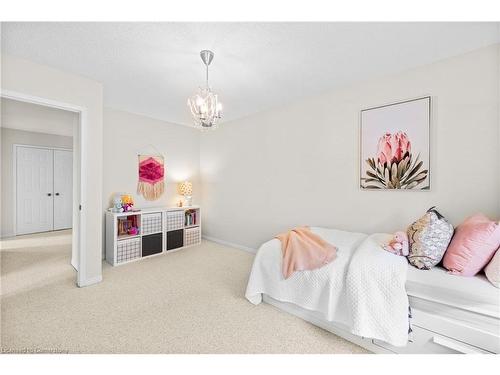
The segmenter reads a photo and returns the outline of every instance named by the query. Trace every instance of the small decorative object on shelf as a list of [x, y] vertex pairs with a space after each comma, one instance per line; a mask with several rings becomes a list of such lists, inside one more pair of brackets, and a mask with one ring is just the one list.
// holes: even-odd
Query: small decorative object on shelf
[[120, 213], [118, 212], [123, 212], [122, 201], [120, 196], [115, 196], [113, 199], [113, 206], [110, 210], [111, 212]]
[[133, 206], [134, 204], [132, 196], [128, 194], [124, 194], [126, 195], [122, 195], [121, 200], [122, 200], [122, 204], [123, 212], [128, 212], [133, 210]]
[[139, 229], [136, 227], [132, 227], [128, 230], [128, 234], [131, 235], [135, 235], [139, 234]]
[[183, 181], [185, 182], [180, 183], [178, 187], [179, 193], [184, 196], [184, 206], [191, 206], [192, 204], [192, 183], [188, 181]]
[[118, 217], [117, 233], [118, 235], [119, 236], [138, 235], [139, 233], [138, 215], [130, 215], [128, 216], [122, 216]]
[[114, 213], [128, 212], [137, 211], [133, 208], [134, 204], [132, 195], [128, 194], [117, 194], [113, 199], [113, 206], [107, 210]]

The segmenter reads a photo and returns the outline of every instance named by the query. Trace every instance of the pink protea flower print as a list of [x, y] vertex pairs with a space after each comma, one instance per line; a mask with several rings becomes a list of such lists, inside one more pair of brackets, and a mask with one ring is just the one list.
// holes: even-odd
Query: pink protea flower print
[[365, 160], [370, 169], [366, 171], [366, 177], [362, 177], [362, 187], [378, 189], [413, 189], [421, 183], [427, 178], [428, 170], [419, 171], [423, 164], [419, 159], [419, 155], [413, 159], [411, 148], [411, 142], [409, 137], [404, 131], [399, 131], [393, 134], [387, 132], [380, 137], [377, 144], [377, 149], [375, 157]]
[[396, 132], [398, 133], [393, 134], [389, 133], [385, 133], [378, 141], [377, 154], [377, 159], [379, 163], [383, 164], [389, 162], [398, 162], [402, 160], [406, 154], [411, 152], [411, 143], [406, 133], [401, 131]]

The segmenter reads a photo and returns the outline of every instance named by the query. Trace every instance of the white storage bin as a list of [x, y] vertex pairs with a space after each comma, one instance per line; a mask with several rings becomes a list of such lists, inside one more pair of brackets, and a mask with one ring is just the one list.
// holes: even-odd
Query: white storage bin
[[184, 227], [184, 210], [180, 210], [176, 211], [173, 211], [167, 212], [167, 229], [168, 231], [181, 229]]
[[117, 256], [116, 263], [120, 263], [129, 261], [141, 257], [141, 238], [133, 238], [135, 239], [123, 240], [117, 241]]
[[153, 213], [143, 214], [142, 217], [142, 234], [145, 235], [162, 232], [162, 214], [163, 213], [159, 212], [157, 213]]
[[201, 232], [199, 227], [192, 227], [194, 228], [189, 228], [184, 230], [184, 246], [187, 246], [197, 244], [201, 242]]

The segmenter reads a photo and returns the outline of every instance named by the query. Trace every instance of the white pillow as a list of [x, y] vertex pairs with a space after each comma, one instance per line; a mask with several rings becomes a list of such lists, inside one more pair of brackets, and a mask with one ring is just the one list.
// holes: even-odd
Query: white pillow
[[495, 287], [500, 288], [500, 250], [497, 250], [493, 257], [484, 270], [487, 278]]

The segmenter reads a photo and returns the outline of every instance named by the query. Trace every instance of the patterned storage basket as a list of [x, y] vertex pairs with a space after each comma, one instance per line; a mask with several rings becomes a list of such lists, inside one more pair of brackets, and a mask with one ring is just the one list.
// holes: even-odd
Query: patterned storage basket
[[142, 217], [142, 233], [145, 235], [162, 232], [162, 213], [151, 213], [149, 214], [143, 214]]
[[135, 238], [128, 240], [121, 240], [117, 242], [117, 258], [115, 262], [120, 263], [132, 260], [141, 257], [141, 238]]
[[184, 230], [185, 234], [184, 242], [184, 246], [187, 246], [197, 244], [201, 242], [201, 232], [199, 227], [192, 227], [194, 228], [189, 228]]
[[441, 260], [450, 242], [454, 232], [453, 226], [433, 207], [428, 210], [426, 214], [409, 226], [407, 232], [410, 246], [408, 260], [410, 264], [420, 269], [429, 269], [438, 264]]
[[173, 230], [182, 229], [184, 226], [184, 210], [177, 210], [179, 211], [175, 211], [167, 212], [167, 230], [169, 231]]

